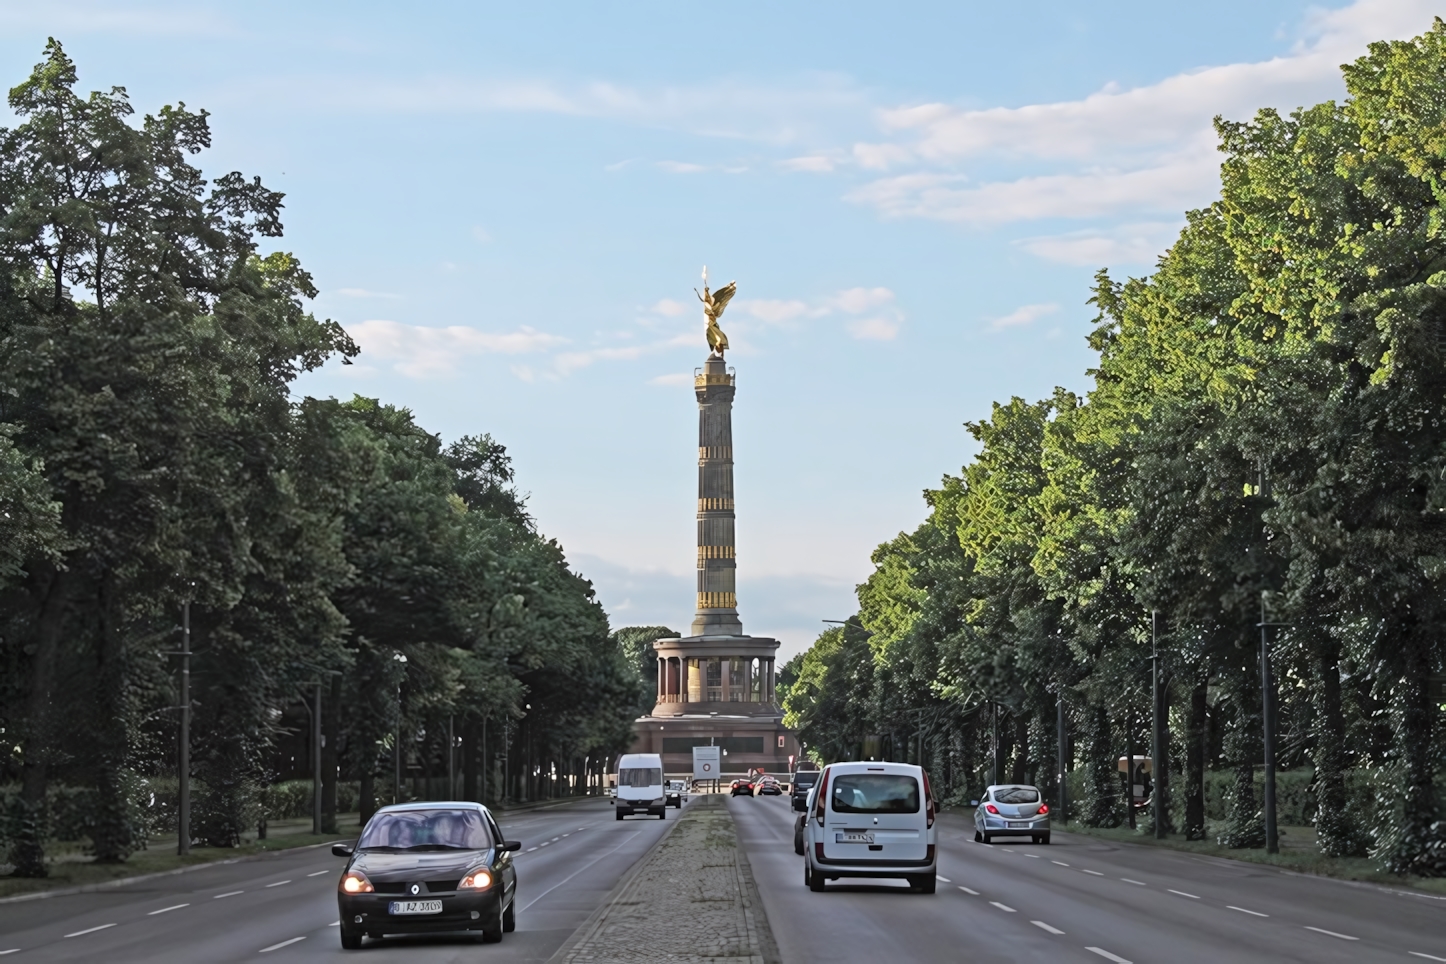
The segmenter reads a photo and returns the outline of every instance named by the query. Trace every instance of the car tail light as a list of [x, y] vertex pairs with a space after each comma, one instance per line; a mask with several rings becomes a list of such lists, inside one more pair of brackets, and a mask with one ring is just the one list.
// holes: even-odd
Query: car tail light
[[340, 881], [340, 889], [346, 894], [373, 893], [375, 888], [363, 872], [353, 870], [346, 873]]
[[935, 805], [932, 796], [929, 779], [926, 771], [922, 771], [926, 805], [926, 827], [932, 828], [936, 815]]
[[1037, 812], [1040, 815], [1049, 815], [1049, 809], [1047, 804], [1041, 804]]
[[999, 813], [998, 809], [991, 803], [985, 806], [986, 811], [992, 814], [998, 815]]
[[831, 771], [825, 770], [819, 783], [816, 792], [816, 802], [815, 817], [821, 827], [824, 822], [828, 788], [828, 783]]

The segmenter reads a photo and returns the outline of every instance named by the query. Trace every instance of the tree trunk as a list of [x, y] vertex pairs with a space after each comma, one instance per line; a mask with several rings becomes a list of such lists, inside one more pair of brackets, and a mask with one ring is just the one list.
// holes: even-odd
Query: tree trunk
[[128, 749], [127, 684], [125, 666], [125, 646], [120, 624], [121, 611], [113, 576], [107, 573], [98, 582], [97, 666], [94, 707], [99, 717], [97, 726], [92, 735], [96, 756], [96, 782], [97, 804], [94, 825], [91, 832], [96, 863], [122, 863], [134, 851], [135, 845], [123, 775]]
[[1192, 688], [1187, 738], [1186, 765], [1185, 835], [1187, 840], [1206, 840], [1205, 809], [1205, 765], [1208, 717], [1208, 705], [1207, 674], [1201, 674]]
[[323, 702], [322, 729], [323, 744], [321, 752], [321, 832], [327, 834], [337, 834], [337, 795], [340, 728], [340, 711], [342, 696], [342, 681], [340, 675], [331, 676], [330, 687], [324, 687], [328, 692]]
[[461, 754], [462, 772], [462, 798], [469, 801], [482, 802], [478, 792], [478, 777], [477, 760], [478, 756], [477, 737], [479, 729], [478, 724], [468, 717], [463, 721]]
[[1029, 726], [1030, 716], [1025, 712], [1021, 711], [1014, 716], [1014, 751], [1010, 773], [1012, 782], [1018, 784], [1028, 784], [1029, 754], [1030, 747], [1029, 740]]
[[364, 825], [377, 810], [375, 791], [375, 775], [368, 769], [361, 774], [359, 780], [359, 824]]

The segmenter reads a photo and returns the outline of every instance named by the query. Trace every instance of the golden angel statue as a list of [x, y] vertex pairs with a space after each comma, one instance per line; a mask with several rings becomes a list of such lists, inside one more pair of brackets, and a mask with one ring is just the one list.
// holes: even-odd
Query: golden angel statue
[[729, 302], [736, 293], [736, 282], [731, 282], [714, 292], [710, 292], [708, 285], [708, 273], [705, 265], [702, 276], [704, 284], [702, 294], [695, 291], [703, 305], [707, 326], [706, 334], [708, 345], [713, 352], [721, 358], [729, 346], [727, 336], [718, 325], [718, 321]]

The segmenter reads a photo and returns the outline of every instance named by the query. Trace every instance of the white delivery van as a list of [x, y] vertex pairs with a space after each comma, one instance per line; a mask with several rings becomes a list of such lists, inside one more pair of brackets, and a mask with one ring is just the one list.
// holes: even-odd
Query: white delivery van
[[853, 762], [827, 765], [810, 795], [804, 828], [805, 882], [813, 892], [824, 890], [825, 880], [844, 878], [904, 878], [916, 892], [935, 893], [937, 876], [937, 838], [935, 805], [926, 773], [918, 766], [895, 763]]
[[645, 813], [666, 819], [667, 799], [664, 784], [663, 766], [660, 754], [624, 754], [619, 758], [617, 766], [616, 789], [614, 800], [616, 819], [620, 820], [633, 813]]

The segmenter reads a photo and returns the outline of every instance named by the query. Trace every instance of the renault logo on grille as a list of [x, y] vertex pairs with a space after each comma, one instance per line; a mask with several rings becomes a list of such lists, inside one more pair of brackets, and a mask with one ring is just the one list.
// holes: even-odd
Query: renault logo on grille
[[420, 890], [420, 884], [413, 883], [410, 887], [410, 892], [413, 896], [419, 894]]

